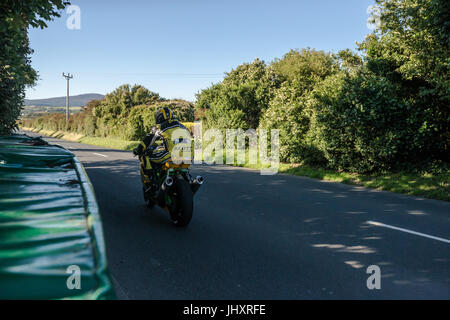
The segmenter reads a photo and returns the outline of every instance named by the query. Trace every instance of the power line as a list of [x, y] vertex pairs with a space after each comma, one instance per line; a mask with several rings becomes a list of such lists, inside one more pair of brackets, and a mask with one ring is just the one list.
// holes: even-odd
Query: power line
[[81, 74], [86, 75], [104, 76], [108, 77], [121, 76], [145, 76], [166, 77], [170, 77], [193, 78], [220, 78], [226, 76], [222, 73], [150, 73], [140, 72], [132, 73], [134, 72], [120, 73], [110, 73], [88, 72], [81, 72]]

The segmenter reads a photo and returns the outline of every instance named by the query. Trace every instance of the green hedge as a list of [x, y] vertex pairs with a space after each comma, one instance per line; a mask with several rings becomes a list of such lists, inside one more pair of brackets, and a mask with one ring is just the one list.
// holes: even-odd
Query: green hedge
[[73, 116], [67, 126], [62, 115], [52, 115], [27, 121], [34, 127], [56, 130], [65, 130], [103, 137], [113, 136], [128, 140], [141, 139], [153, 124], [153, 113], [159, 106], [170, 105], [184, 122], [199, 118], [204, 120], [205, 128], [280, 129], [280, 158], [282, 162], [308, 164], [361, 173], [404, 170], [447, 170], [450, 157], [450, 52], [449, 48], [450, 30], [448, 23], [449, 2], [442, 0], [375, 0], [380, 13], [380, 26], [358, 45], [358, 52], [347, 50], [331, 53], [311, 49], [291, 50], [280, 59], [267, 63], [258, 59], [241, 65], [227, 73], [223, 81], [198, 92], [195, 110], [190, 103], [180, 100], [168, 101], [140, 86], [121, 86], [103, 100], [90, 103], [84, 112]]
[[449, 2], [442, 0], [377, 0], [376, 4], [380, 10], [380, 26], [359, 44], [357, 53], [347, 49], [334, 54], [310, 49], [292, 50], [283, 57], [268, 64], [258, 59], [251, 63], [246, 63], [227, 73], [224, 80], [200, 92], [197, 96], [196, 111], [206, 122], [207, 126], [221, 129], [230, 127], [280, 129], [280, 160], [290, 163], [305, 163], [361, 173], [381, 171], [416, 170], [422, 171], [437, 170], [447, 170], [450, 157], [450, 49], [450, 29], [448, 25]]
[[58, 130], [72, 132], [82, 134], [89, 136], [106, 137], [115, 137], [126, 140], [138, 140], [143, 139], [155, 123], [154, 116], [155, 111], [160, 108], [166, 106], [170, 107], [178, 118], [183, 121], [194, 121], [194, 108], [191, 103], [183, 100], [166, 100], [159, 97], [159, 95], [148, 90], [141, 86], [134, 86], [124, 85], [107, 95], [102, 101], [94, 100], [87, 104], [82, 112], [71, 115], [67, 124], [65, 114], [56, 113], [29, 119], [21, 119], [22, 126], [56, 131]]

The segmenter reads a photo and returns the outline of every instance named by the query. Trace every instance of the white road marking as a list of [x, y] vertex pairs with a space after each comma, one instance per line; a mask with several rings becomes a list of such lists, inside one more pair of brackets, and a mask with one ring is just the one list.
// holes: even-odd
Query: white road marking
[[104, 157], [109, 157], [107, 156], [102, 154], [96, 153], [92, 153], [95, 155], [101, 156]]
[[422, 233], [411, 230], [406, 229], [393, 226], [374, 221], [367, 221], [367, 223], [376, 226], [383, 227], [392, 229], [408, 233], [424, 237], [436, 240], [447, 243], [450, 243], [450, 240]]
[[111, 274], [112, 281], [117, 290], [116, 289], [116, 293], [118, 293], [118, 297], [116, 298], [126, 300], [130, 300], [130, 298], [123, 288], [111, 272], [110, 276]]

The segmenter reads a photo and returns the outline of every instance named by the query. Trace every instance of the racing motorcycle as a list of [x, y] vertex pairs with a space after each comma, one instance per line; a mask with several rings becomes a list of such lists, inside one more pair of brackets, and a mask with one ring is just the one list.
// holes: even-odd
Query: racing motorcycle
[[153, 179], [156, 183], [151, 187], [146, 189], [144, 185], [144, 198], [148, 207], [151, 208], [156, 205], [162, 208], [168, 212], [174, 224], [179, 227], [185, 227], [190, 223], [193, 213], [193, 197], [200, 187], [204, 182], [204, 178], [201, 176], [192, 177], [190, 173], [190, 164], [177, 164], [169, 161], [160, 166], [152, 163], [153, 169]]

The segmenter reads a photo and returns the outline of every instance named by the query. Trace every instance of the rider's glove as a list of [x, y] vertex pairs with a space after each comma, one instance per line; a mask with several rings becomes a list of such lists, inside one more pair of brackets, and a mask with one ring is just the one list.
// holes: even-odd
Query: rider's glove
[[132, 149], [134, 150], [132, 151], [135, 156], [139, 154], [138, 148], [134, 148], [136, 149]]

